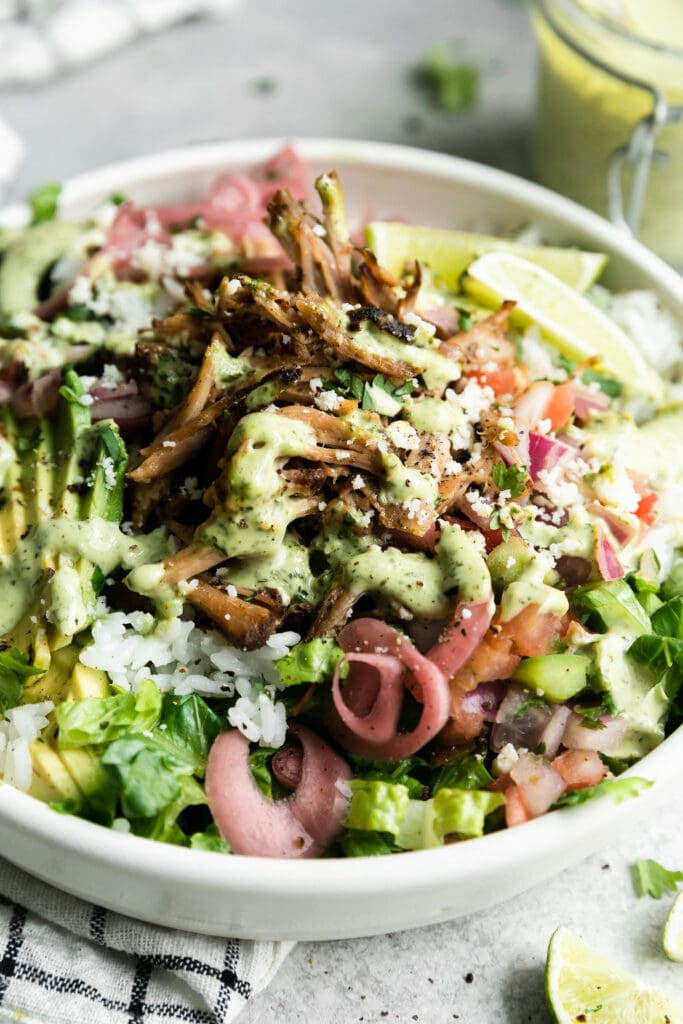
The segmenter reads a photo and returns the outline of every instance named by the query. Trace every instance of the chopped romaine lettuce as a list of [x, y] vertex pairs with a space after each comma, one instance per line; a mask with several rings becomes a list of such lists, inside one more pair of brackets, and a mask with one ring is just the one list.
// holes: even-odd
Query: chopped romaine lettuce
[[297, 643], [287, 655], [275, 663], [280, 676], [280, 684], [285, 687], [306, 683], [319, 683], [331, 680], [337, 665], [344, 655], [343, 651], [332, 638], [317, 638], [310, 641]]
[[55, 714], [58, 731], [58, 747], [63, 748], [81, 747], [86, 745], [110, 743], [131, 733], [141, 733], [152, 728], [160, 718], [162, 706], [162, 696], [151, 681], [146, 680], [141, 683], [137, 693], [125, 693], [107, 698], [90, 698], [58, 704]]
[[15, 648], [11, 648], [0, 652], [0, 714], [17, 705], [22, 697], [26, 679], [33, 675], [40, 675], [44, 670], [30, 664], [28, 656]]

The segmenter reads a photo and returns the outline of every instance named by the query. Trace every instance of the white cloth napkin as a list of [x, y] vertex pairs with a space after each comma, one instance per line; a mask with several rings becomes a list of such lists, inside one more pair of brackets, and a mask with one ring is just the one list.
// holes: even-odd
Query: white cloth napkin
[[47, 78], [63, 68], [73, 67], [97, 58], [122, 46], [141, 34], [156, 31], [191, 17], [221, 14], [235, 5], [236, 0], [0, 0], [0, 85], [36, 82]]
[[258, 942], [202, 936], [145, 924], [78, 900], [34, 879], [7, 862], [0, 859], [0, 1022], [30, 1024], [199, 1024], [226, 1024], [233, 1022], [250, 997], [267, 986], [294, 943]]

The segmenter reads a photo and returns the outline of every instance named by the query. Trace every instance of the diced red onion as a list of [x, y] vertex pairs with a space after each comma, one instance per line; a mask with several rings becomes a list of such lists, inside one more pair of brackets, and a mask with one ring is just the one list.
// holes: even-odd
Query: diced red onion
[[576, 713], [572, 712], [563, 736], [562, 744], [569, 749], [584, 750], [592, 750], [608, 754], [619, 748], [623, 741], [628, 725], [627, 721], [620, 717], [601, 716], [602, 728], [587, 728], [581, 724], [583, 719]]
[[620, 545], [625, 545], [639, 533], [639, 523], [636, 516], [630, 516], [628, 520], [603, 506], [599, 501], [593, 501], [587, 507], [591, 513], [602, 520], [608, 527], [616, 542]]
[[625, 575], [624, 570], [619, 561], [613, 545], [610, 540], [604, 527], [601, 523], [598, 523], [596, 529], [595, 555], [599, 570], [602, 577], [605, 581], [610, 581], [621, 578]]
[[119, 396], [109, 391], [109, 397], [96, 398], [91, 407], [92, 422], [98, 422], [109, 418], [116, 422], [123, 436], [130, 436], [145, 426], [151, 415], [152, 410], [146, 398], [137, 394], [123, 394]]
[[581, 556], [567, 555], [562, 555], [557, 561], [555, 567], [557, 572], [568, 588], [573, 588], [582, 585], [589, 579], [592, 571], [592, 561]]
[[516, 749], [535, 749], [542, 741], [544, 732], [552, 716], [552, 711], [547, 704], [528, 704], [533, 695], [530, 691], [516, 683], [511, 683], [498, 709], [490, 741], [492, 749], [498, 753], [508, 742]]
[[510, 772], [510, 776], [520, 789], [523, 802], [531, 817], [536, 817], [545, 813], [566, 789], [565, 782], [557, 770], [544, 758], [525, 751], [513, 766]]
[[541, 736], [540, 743], [544, 745], [544, 749], [543, 753], [547, 760], [551, 760], [556, 756], [561, 746], [566, 728], [572, 713], [570, 708], [565, 705], [558, 705], [553, 708], [551, 716], [546, 725]]
[[59, 389], [61, 385], [61, 369], [55, 368], [34, 381], [26, 383], [17, 388], [12, 397], [11, 403], [14, 414], [20, 419], [35, 416], [40, 417], [50, 415], [56, 408], [59, 396]]
[[569, 452], [569, 448], [564, 444], [554, 439], [532, 432], [529, 436], [529, 473], [533, 482], [537, 484], [540, 472], [550, 470], [559, 463], [564, 456]]
[[610, 404], [610, 400], [609, 396], [600, 390], [594, 390], [585, 386], [575, 380], [571, 380], [570, 386], [574, 400], [574, 411], [577, 418], [581, 420], [585, 420], [594, 412], [602, 412], [607, 410]]
[[417, 310], [421, 318], [434, 325], [441, 336], [447, 338], [460, 332], [460, 313], [456, 308], [448, 306], [435, 306]]
[[530, 432], [534, 429], [543, 418], [544, 412], [553, 396], [554, 386], [550, 381], [536, 381], [529, 386], [516, 402], [514, 412], [515, 421], [519, 428], [523, 428]]
[[249, 767], [249, 742], [238, 730], [221, 733], [214, 742], [209, 753], [206, 775], [206, 791], [210, 809], [220, 833], [236, 854], [269, 857], [297, 858], [319, 856], [339, 833], [348, 808], [348, 797], [344, 791], [352, 773], [347, 763], [323, 740], [303, 725], [291, 724], [288, 729], [300, 743], [302, 751], [299, 783], [291, 796], [271, 802], [257, 786]]
[[495, 722], [498, 709], [503, 697], [506, 685], [503, 681], [482, 682], [473, 690], [466, 692], [462, 699], [461, 707], [465, 713], [480, 715], [483, 721]]

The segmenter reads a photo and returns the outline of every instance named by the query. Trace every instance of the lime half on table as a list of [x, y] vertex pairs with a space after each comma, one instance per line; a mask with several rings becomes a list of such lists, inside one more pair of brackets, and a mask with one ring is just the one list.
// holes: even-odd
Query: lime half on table
[[683, 893], [679, 893], [675, 900], [667, 917], [663, 934], [663, 949], [668, 958], [676, 962], [683, 962]]
[[515, 300], [516, 308], [512, 316], [519, 322], [536, 324], [544, 335], [565, 355], [578, 360], [595, 359], [605, 371], [613, 374], [633, 392], [661, 400], [662, 382], [624, 331], [589, 300], [545, 269], [519, 256], [502, 252], [494, 252], [482, 256], [471, 264], [463, 281], [464, 289], [484, 305], [496, 306], [505, 300]]
[[546, 994], [549, 1006], [558, 1024], [658, 1024], [683, 1024], [683, 1010], [677, 1006], [665, 995], [644, 987], [634, 978], [585, 945], [565, 928], [559, 928], [550, 939], [546, 963]]
[[604, 254], [542, 245], [530, 245], [503, 239], [490, 235], [415, 226], [394, 222], [375, 222], [368, 224], [366, 231], [367, 243], [375, 253], [380, 263], [396, 276], [401, 275], [407, 262], [417, 259], [432, 270], [448, 287], [456, 289], [463, 273], [474, 260], [486, 253], [496, 251], [521, 256], [548, 270], [567, 285], [579, 291], [584, 291], [596, 281], [605, 265], [607, 258]]

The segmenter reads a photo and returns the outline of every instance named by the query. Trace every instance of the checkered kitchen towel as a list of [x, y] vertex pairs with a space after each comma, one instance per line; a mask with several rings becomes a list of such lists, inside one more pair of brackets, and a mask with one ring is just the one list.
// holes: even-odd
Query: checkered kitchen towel
[[225, 1024], [234, 1020], [249, 998], [267, 986], [291, 948], [292, 943], [257, 942], [201, 936], [144, 924], [67, 896], [0, 859], [0, 1022], [29, 1024]]

